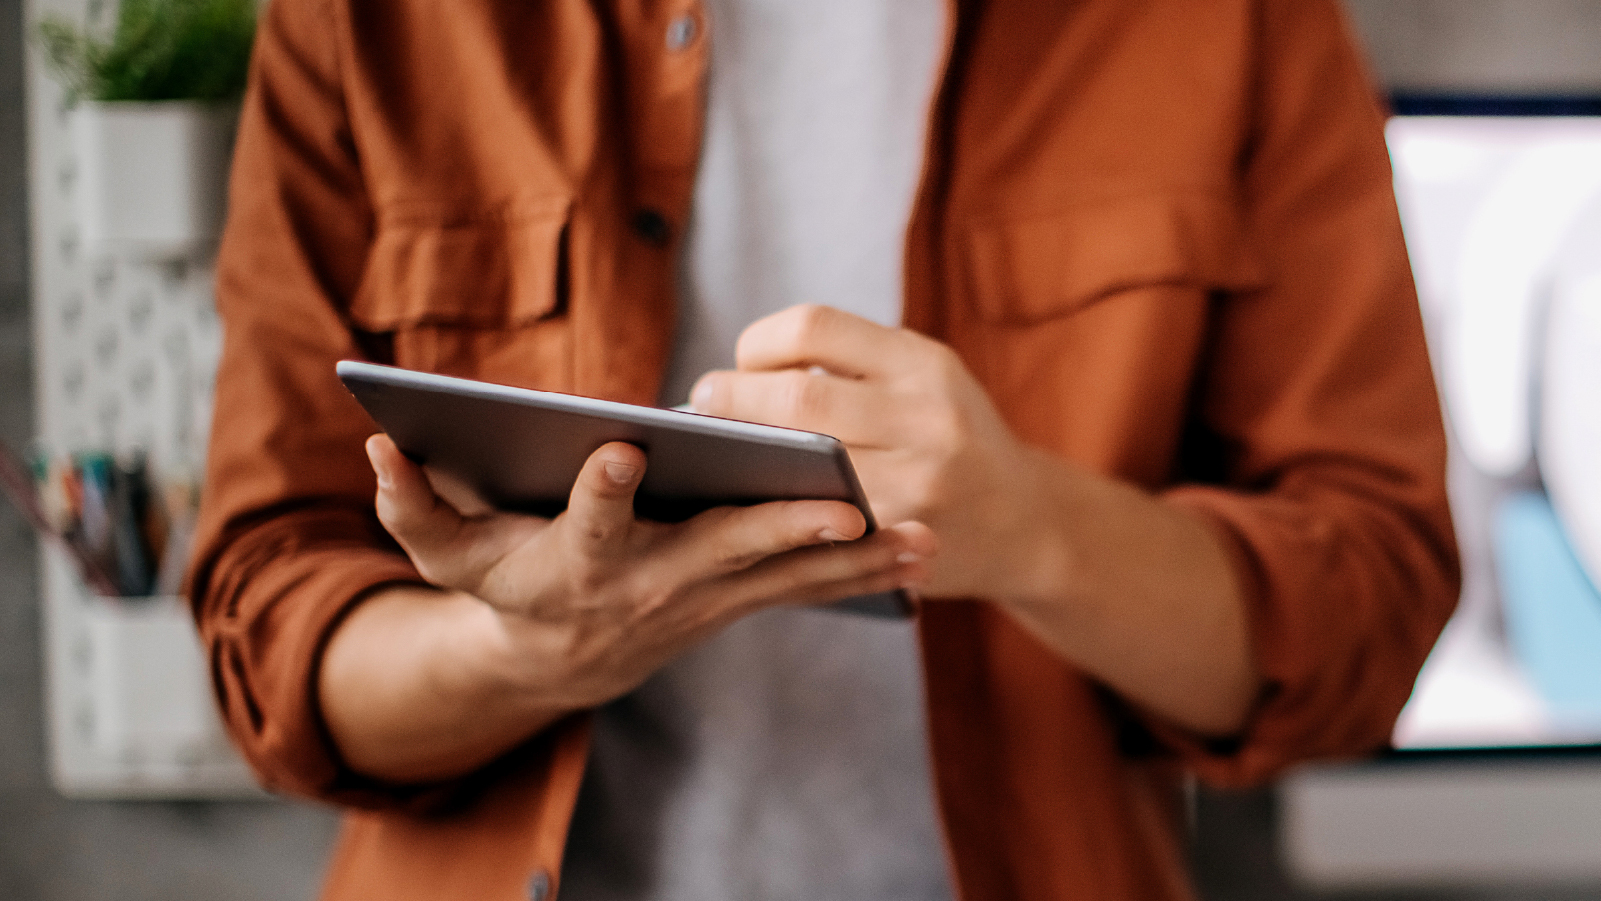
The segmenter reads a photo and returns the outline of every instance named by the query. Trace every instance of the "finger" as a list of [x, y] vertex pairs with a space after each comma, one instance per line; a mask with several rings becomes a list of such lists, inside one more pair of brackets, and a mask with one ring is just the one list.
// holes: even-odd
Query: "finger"
[[687, 584], [708, 580], [755, 565], [768, 557], [815, 545], [854, 541], [866, 532], [866, 521], [860, 511], [844, 501], [778, 501], [747, 507], [725, 507], [709, 510], [687, 521], [658, 546], [653, 556], [666, 562], [666, 570], [656, 575], [671, 584]]
[[800, 549], [831, 545], [850, 546], [866, 531], [866, 519], [852, 505], [835, 501], [774, 502], [750, 507], [720, 507], [705, 512], [681, 524], [666, 528], [634, 571], [633, 582], [649, 591], [676, 597], [697, 597], [695, 604], [670, 606], [666, 614], [683, 617], [695, 634], [709, 634], [754, 608], [744, 604], [750, 595], [719, 583], [723, 578]]
[[692, 400], [696, 412], [722, 417], [829, 434], [852, 446], [885, 447], [899, 434], [896, 405], [883, 382], [870, 382], [836, 376], [816, 370], [791, 369], [779, 371], [714, 371], [702, 376], [693, 389]]
[[830, 583], [802, 586], [789, 595], [771, 598], [772, 605], [803, 606], [825, 606], [852, 598], [904, 591], [915, 601], [918, 597], [919, 586], [925, 583], [929, 577], [929, 565], [921, 564], [899, 564], [892, 568], [867, 575]]
[[379, 520], [421, 568], [426, 562], [440, 557], [442, 546], [450, 544], [462, 529], [463, 517], [433, 491], [421, 467], [406, 458], [387, 435], [379, 433], [368, 438], [365, 448], [377, 478], [376, 510]]
[[366, 450], [380, 481], [375, 505], [381, 523], [398, 541], [420, 573], [429, 582], [444, 587], [463, 590], [489, 601], [494, 599], [485, 589], [500, 563], [549, 525], [549, 521], [538, 517], [490, 511], [482, 515], [465, 515], [433, 489], [426, 470], [406, 458], [386, 435], [369, 437]]
[[495, 507], [481, 495], [475, 487], [464, 479], [445, 471], [424, 466], [423, 471], [433, 492], [452, 507], [465, 518], [479, 518], [489, 516], [495, 512]]
[[644, 474], [646, 463], [645, 454], [638, 448], [622, 442], [611, 442], [598, 449], [588, 458], [574, 484], [566, 511], [558, 520], [569, 535], [574, 552], [593, 558], [619, 557], [626, 549], [626, 542], [635, 520], [633, 503], [635, 492]]
[[874, 377], [898, 371], [906, 366], [905, 357], [914, 350], [913, 333], [882, 326], [860, 317], [826, 306], [801, 304], [754, 322], [741, 334], [736, 347], [736, 366], [742, 370], [763, 371], [817, 366], [837, 374], [854, 378]]
[[753, 567], [722, 577], [716, 588], [723, 596], [719, 602], [735, 609], [748, 610], [777, 603], [824, 603], [851, 596], [901, 588], [915, 590], [930, 578], [939, 543], [931, 530], [923, 524], [909, 521], [846, 545], [807, 548], [768, 558]]

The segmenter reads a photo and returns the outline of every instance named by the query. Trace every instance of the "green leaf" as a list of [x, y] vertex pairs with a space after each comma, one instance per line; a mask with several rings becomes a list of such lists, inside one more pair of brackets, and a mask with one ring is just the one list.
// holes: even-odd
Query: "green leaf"
[[149, 101], [172, 100], [227, 101], [239, 99], [245, 87], [256, 20], [255, 0], [121, 0], [110, 40], [99, 40], [63, 17], [48, 17], [39, 23], [38, 36], [49, 62], [67, 90], [69, 102], [85, 99], [100, 101]]

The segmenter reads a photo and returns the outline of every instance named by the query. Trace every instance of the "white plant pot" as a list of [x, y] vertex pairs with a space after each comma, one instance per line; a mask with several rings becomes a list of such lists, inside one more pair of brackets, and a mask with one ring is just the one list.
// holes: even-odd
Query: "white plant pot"
[[236, 105], [180, 101], [84, 103], [73, 109], [71, 128], [79, 175], [77, 196], [83, 238], [90, 251], [114, 253], [147, 260], [186, 258], [208, 251], [219, 237], [225, 211], [227, 180], [238, 110]]

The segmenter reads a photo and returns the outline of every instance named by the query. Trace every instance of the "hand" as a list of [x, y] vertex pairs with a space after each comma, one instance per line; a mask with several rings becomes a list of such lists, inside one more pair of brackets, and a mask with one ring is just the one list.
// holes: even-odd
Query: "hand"
[[647, 465], [644, 453], [628, 444], [610, 443], [592, 454], [576, 481], [567, 510], [552, 520], [489, 510], [465, 513], [436, 492], [424, 470], [408, 461], [385, 435], [369, 438], [367, 451], [379, 480], [377, 515], [429, 582], [475, 596], [498, 612], [516, 682], [545, 709], [567, 711], [597, 705], [631, 690], [663, 664], [742, 615], [780, 603], [820, 603], [922, 583], [936, 542], [928, 529], [914, 522], [861, 539], [866, 523], [854, 506], [833, 501], [798, 501], [711, 510], [681, 524], [667, 525], [635, 519], [632, 498]]
[[1031, 494], [1025, 477], [1035, 457], [1014, 438], [983, 390], [948, 346], [908, 330], [887, 328], [826, 306], [798, 306], [753, 323], [741, 336], [736, 351], [737, 370], [707, 373], [694, 387], [691, 400], [697, 412], [831, 434], [846, 444], [876, 517], [887, 524], [914, 521], [928, 524], [939, 537], [942, 552], [924, 592], [933, 595], [993, 595], [1020, 574], [1007, 564], [1025, 538]]
[[975, 596], [993, 600], [1046, 646], [1125, 696], [1184, 727], [1209, 735], [1230, 735], [1242, 724], [1262, 684], [1250, 651], [1245, 604], [1222, 543], [1208, 524], [1130, 485], [1088, 472], [1017, 441], [953, 350], [906, 330], [885, 328], [837, 310], [814, 306], [793, 308], [752, 324], [738, 341], [736, 371], [707, 373], [693, 389], [692, 401], [699, 412], [829, 433], [846, 443], [875, 513], [884, 523], [913, 520], [933, 527], [941, 549], [924, 596]]

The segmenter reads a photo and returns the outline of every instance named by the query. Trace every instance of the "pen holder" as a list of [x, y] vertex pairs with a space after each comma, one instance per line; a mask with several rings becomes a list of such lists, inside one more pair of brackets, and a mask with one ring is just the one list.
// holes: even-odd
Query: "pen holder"
[[44, 548], [47, 687], [53, 782], [64, 795], [81, 798], [195, 799], [266, 797], [228, 742], [211, 696], [205, 658], [184, 598], [173, 596], [110, 598], [90, 593], [66, 556], [55, 548]]
[[220, 735], [205, 689], [205, 665], [182, 597], [166, 596], [114, 599], [94, 596], [84, 608], [84, 636], [89, 744], [98, 755], [132, 764], [162, 760], [180, 763], [200, 761], [215, 751]]

